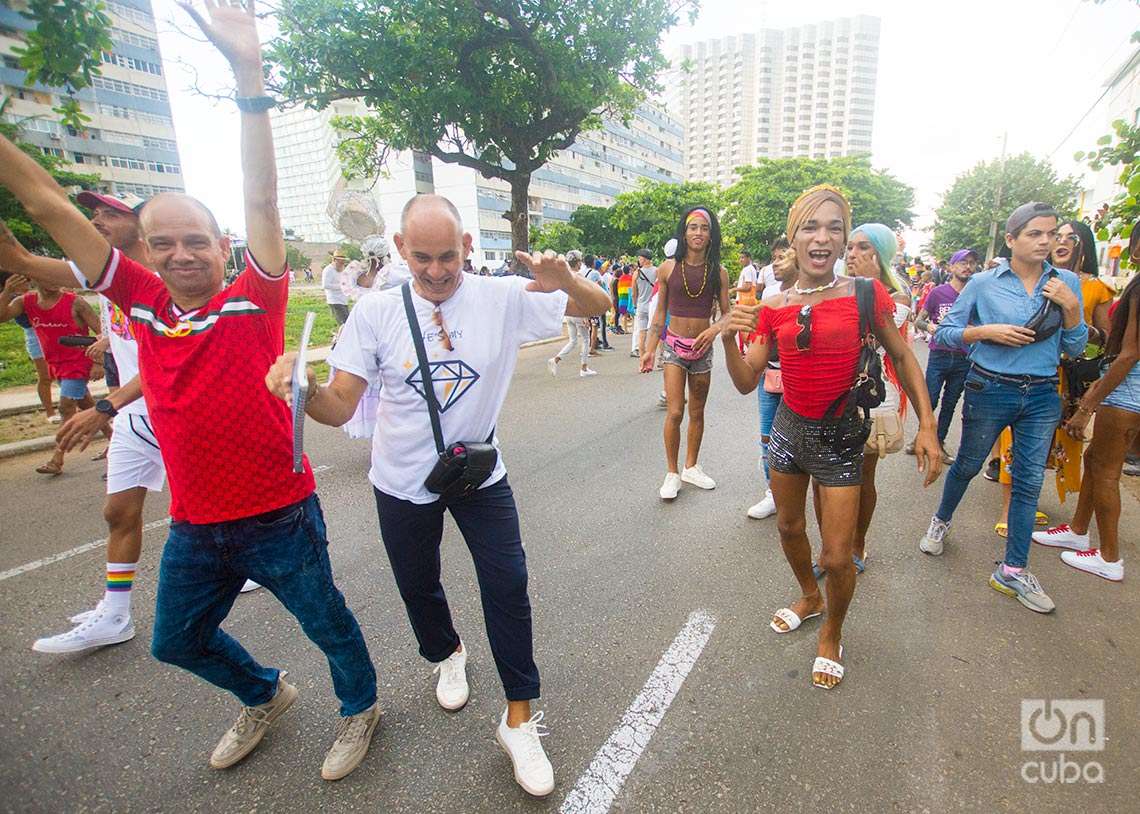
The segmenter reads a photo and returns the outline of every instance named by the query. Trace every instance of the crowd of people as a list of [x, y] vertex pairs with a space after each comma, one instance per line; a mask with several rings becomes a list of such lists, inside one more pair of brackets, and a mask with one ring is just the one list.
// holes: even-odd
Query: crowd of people
[[[490, 647], [505, 701], [494, 732], [522, 789], [541, 797], [554, 789], [554, 771], [542, 745], [541, 681], [534, 655], [527, 561], [516, 504], [495, 432], [522, 344], [568, 332], [567, 342], [546, 363], [552, 376], [571, 354], [588, 379], [590, 356], [610, 350], [609, 335], [628, 335], [639, 373], [661, 372], [665, 474], [657, 496], [674, 502], [686, 487], [716, 489], [699, 460], [718, 339], [735, 390], [756, 395], [763, 491], [748, 517], [771, 518], [797, 588], [768, 624], [775, 635], [788, 635], [821, 616], [810, 683], [830, 691], [845, 679], [843, 628], [859, 575], [868, 567], [880, 465], [893, 452], [911, 453], [926, 488], [945, 471], [940, 498], [917, 548], [928, 556], [943, 554], [956, 513], [973, 479], [992, 462], [1010, 497], [995, 529], [1007, 542], [988, 585], [1036, 612], [1056, 607], [1028, 566], [1032, 542], [1059, 549], [1066, 565], [1109, 580], [1121, 581], [1119, 477], [1140, 430], [1140, 274], [1118, 293], [1099, 279], [1093, 235], [1082, 221], [1062, 222], [1051, 204], [1032, 202], [1014, 208], [1005, 222], [1004, 251], [982, 272], [977, 251], [965, 246], [943, 263], [904, 262], [894, 230], [881, 223], [856, 224], [843, 191], [821, 184], [791, 201], [784, 233], [767, 248], [772, 261], [759, 269], [745, 251], [734, 285], [726, 267], [717, 212], [710, 206], [686, 207], [658, 265], [648, 247], [626, 258], [515, 253], [526, 275], [503, 276], [472, 268], [472, 242], [454, 205], [441, 195], [415, 195], [403, 208], [393, 254], [384, 238], [367, 239], [360, 262], [336, 252], [320, 280], [338, 329], [327, 381], [294, 381], [296, 355], [283, 347], [289, 273], [276, 202], [276, 167], [253, 4], [208, 4], [192, 17], [233, 68], [241, 115], [243, 190], [248, 245], [243, 272], [225, 284], [229, 242], [206, 206], [184, 194], [164, 193], [142, 203], [88, 191], [78, 200], [95, 214], [89, 220], [36, 162], [0, 136], [0, 181], [70, 259], [36, 257], [0, 229], [1, 319], [19, 319], [48, 384], [44, 412], [54, 420], [50, 380], [62, 385], [57, 452], [40, 471], [58, 475], [65, 453], [108, 435], [106, 520], [109, 528], [104, 598], [66, 633], [35, 641], [38, 652], [66, 654], [133, 638], [130, 598], [141, 547], [145, 496], [170, 484], [172, 522], [161, 558], [151, 650], [157, 660], [183, 668], [238, 698], [241, 710], [208, 759], [222, 770], [244, 759], [300, 695], [281, 669], [264, 666], [220, 627], [242, 590], [265, 586], [327, 657], [340, 713], [320, 775], [337, 781], [361, 765], [381, 716], [375, 670], [364, 634], [336, 584], [327, 549], [327, 531], [309, 460], [294, 466], [291, 411], [295, 386], [303, 386], [308, 417], [372, 441], [370, 470], [380, 537], [422, 656], [434, 666], [437, 704], [454, 713], [468, 703], [467, 649], [454, 623], [441, 580], [440, 546], [445, 513], [454, 518], [474, 561]], [[1039, 494], [1050, 467], [1061, 491], [1080, 494], [1070, 523], [1037, 529]], [[106, 399], [92, 400], [86, 383], [102, 373], [105, 352], [120, 377]], [[809, 493], [822, 544], [814, 557], [808, 535]], [[925, 373], [914, 351], [915, 336], [929, 339]], [[961, 432], [956, 451], [947, 447], [961, 400]], [[102, 337], [97, 343], [60, 344], [61, 336]], [[907, 410], [917, 417], [918, 434], [905, 440]], [[97, 311], [70, 289], [97, 292]], [[1140, 231], [1132, 232], [1131, 258], [1140, 263]]]

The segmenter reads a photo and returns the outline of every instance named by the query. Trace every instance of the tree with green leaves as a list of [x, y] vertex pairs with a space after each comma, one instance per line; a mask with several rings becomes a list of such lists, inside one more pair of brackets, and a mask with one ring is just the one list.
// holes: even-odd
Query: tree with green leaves
[[23, 44], [12, 48], [26, 74], [26, 83], [65, 89], [66, 96], [54, 110], [60, 117], [61, 122], [80, 130], [91, 119], [82, 112], [73, 92], [91, 86], [93, 77], [101, 73], [102, 52], [112, 50], [111, 21], [101, 0], [27, 0], [27, 9], [19, 11], [21, 15], [36, 23], [36, 27], [27, 33]]
[[[610, 221], [619, 232], [627, 238], [619, 253], [632, 252], [647, 247], [656, 257], [660, 254], [663, 246], [675, 234], [681, 214], [687, 207], [700, 205], [720, 214], [722, 192], [716, 185], [706, 182], [671, 183], [642, 180], [636, 189], [619, 194], [610, 210]], [[722, 250], [722, 257], [728, 257]]]
[[616, 228], [612, 222], [610, 208], [591, 205], [581, 205], [571, 214], [570, 223], [582, 233], [582, 251], [603, 256], [613, 256], [619, 254], [627, 248], [631, 242], [629, 235]]
[[825, 159], [797, 158], [761, 159], [754, 165], [742, 168], [739, 180], [724, 191], [722, 224], [725, 235], [752, 253], [757, 262], [767, 262], [770, 244], [785, 231], [789, 208], [801, 192], [817, 184], [828, 183], [842, 190], [852, 207], [855, 223], [879, 222], [894, 229], [910, 224], [913, 218], [914, 190], [885, 171], [875, 170], [866, 156]]
[[[1032, 201], [1040, 201], [1051, 204], [1066, 218], [1075, 212], [1075, 203], [1080, 190], [1080, 181], [1071, 177], [1060, 177], [1048, 161], [1023, 153], [1010, 157], [980, 163], [956, 178], [944, 195], [942, 205], [937, 209], [931, 247], [936, 255], [945, 257], [962, 248], [973, 248], [983, 255], [996, 253], [1004, 243], [1004, 222], [1009, 213], [1019, 205]], [[991, 245], [991, 228], [995, 220], [998, 225], [997, 234]]]
[[394, 0], [385, 3], [342, 0], [281, 0], [277, 17], [280, 35], [267, 49], [286, 99], [320, 109], [339, 99], [360, 99], [370, 115], [334, 119], [343, 136], [339, 152], [351, 175], [372, 177], [382, 172], [390, 151], [422, 150], [440, 161], [471, 168], [485, 177], [502, 179], [511, 186], [511, 207], [506, 213], [515, 250], [528, 247], [528, 193], [531, 176], [558, 151], [571, 147], [580, 133], [600, 127], [602, 114], [627, 119], [648, 94], [660, 90], [656, 76], [668, 65], [659, 45], [663, 33], [674, 26], [684, 10], [695, 20], [699, 0]]
[[1075, 153], [1074, 159], [1078, 161], [1085, 161], [1093, 172], [1100, 172], [1106, 167], [1121, 167], [1117, 179], [1120, 189], [1103, 213], [1098, 213], [1094, 227], [1098, 240], [1108, 241], [1118, 238], [1126, 241], [1130, 238], [1134, 225], [1140, 217], [1140, 127], [1130, 124], [1123, 120], [1116, 120], [1112, 125], [1115, 136], [1108, 134], [1099, 139], [1095, 150]]
[[568, 222], [560, 221], [550, 221], [537, 228], [531, 228], [530, 245], [532, 250], [541, 251], [551, 250], [562, 254], [575, 249], [583, 249], [583, 234], [579, 228]]
[[312, 265], [312, 259], [303, 253], [298, 246], [286, 242], [286, 262], [289, 268], [300, 273]]

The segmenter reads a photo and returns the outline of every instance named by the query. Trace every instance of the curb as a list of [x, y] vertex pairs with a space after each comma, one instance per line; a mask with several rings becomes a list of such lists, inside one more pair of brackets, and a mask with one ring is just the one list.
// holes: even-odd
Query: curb
[[55, 448], [55, 437], [53, 435], [40, 438], [29, 439], [0, 445], [0, 460], [31, 453], [49, 450]]
[[[52, 449], [55, 445], [54, 435], [24, 440], [0, 445], [0, 460], [30, 453], [43, 451]], [[525, 343], [519, 347], [522, 349], [564, 341], [565, 336], [557, 336]], [[33, 412], [39, 409], [38, 404], [30, 409], [10, 408], [0, 411], [0, 417], [4, 417], [18, 414], [22, 412]], [[328, 355], [327, 349], [320, 349], [324, 350], [323, 357]]]

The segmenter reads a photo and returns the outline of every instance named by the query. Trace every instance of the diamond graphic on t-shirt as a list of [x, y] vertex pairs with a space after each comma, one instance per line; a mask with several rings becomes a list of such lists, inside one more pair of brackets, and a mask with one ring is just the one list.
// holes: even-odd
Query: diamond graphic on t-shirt
[[[463, 361], [429, 362], [431, 379], [435, 390], [440, 412], [445, 412], [479, 379], [480, 375]], [[421, 397], [425, 397], [420, 369], [418, 365], [405, 380]]]

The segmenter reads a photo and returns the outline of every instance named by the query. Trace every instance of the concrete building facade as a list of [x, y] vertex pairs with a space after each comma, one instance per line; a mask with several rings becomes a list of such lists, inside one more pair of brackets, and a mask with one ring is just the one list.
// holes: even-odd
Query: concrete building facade
[[[503, 215], [510, 206], [509, 185], [497, 179], [485, 179], [472, 169], [441, 161], [423, 153], [402, 153], [390, 157], [386, 175], [372, 181], [343, 182], [341, 165], [335, 153], [338, 135], [330, 123], [332, 116], [363, 113], [358, 102], [339, 102], [322, 112], [297, 108], [273, 113], [272, 118], [278, 152], [279, 202], [284, 226], [308, 241], [337, 241], [340, 237], [328, 219], [327, 205], [337, 186], [371, 190], [384, 217], [388, 236], [397, 230], [399, 213], [407, 199], [417, 193], [433, 192], [448, 196], [461, 212], [465, 227], [474, 237], [475, 249], [472, 259], [475, 266], [501, 264], [511, 250], [510, 227]], [[679, 122], [656, 105], [642, 105], [628, 123], [607, 119], [600, 130], [586, 133], [533, 174], [529, 194], [529, 214], [532, 227], [551, 221], [568, 221], [572, 212], [583, 203], [608, 207], [619, 193], [634, 188], [641, 179], [679, 183], [683, 178], [683, 131]]]
[[58, 115], [51, 111], [67, 91], [37, 85], [29, 86], [13, 50], [36, 25], [18, 12], [26, 5], [19, 0], [7, 0], [0, 8], [0, 92], [10, 100], [2, 119], [20, 125], [25, 140], [66, 161], [71, 170], [101, 176], [103, 192], [130, 193], [145, 198], [164, 191], [181, 191], [185, 189], [152, 6], [149, 0], [105, 0], [106, 11], [112, 22], [112, 51], [102, 53], [101, 75], [96, 77], [92, 86], [74, 93], [84, 113], [92, 119], [82, 131], [58, 124]]
[[682, 47], [667, 78], [669, 96], [677, 106], [687, 135], [685, 173], [687, 180], [731, 184], [737, 177], [736, 168], [760, 158], [803, 157], [826, 158], [871, 153], [881, 20], [875, 17], [860, 15], [786, 29], [765, 29], [756, 34], [739, 34]]

